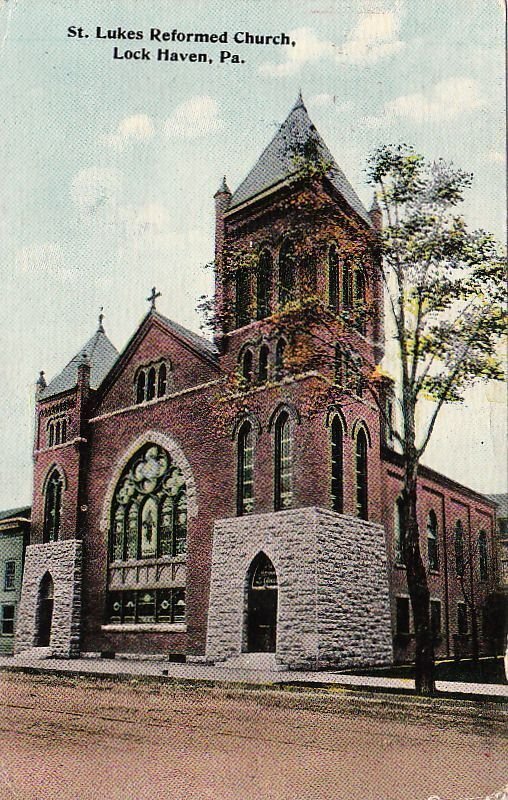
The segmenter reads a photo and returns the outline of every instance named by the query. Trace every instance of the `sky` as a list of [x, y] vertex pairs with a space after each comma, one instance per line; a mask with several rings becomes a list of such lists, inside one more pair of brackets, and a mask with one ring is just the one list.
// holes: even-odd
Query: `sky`
[[[225, 174], [232, 190], [241, 182], [292, 107], [300, 88], [312, 120], [364, 203], [370, 206], [371, 191], [364, 172], [368, 155], [380, 144], [408, 142], [430, 159], [442, 157], [474, 173], [475, 181], [462, 210], [471, 227], [484, 227], [505, 242], [504, 10], [500, 0], [249, 0], [66, 0], [0, 0], [0, 304], [1, 375], [0, 390], [0, 509], [31, 503], [34, 385], [40, 370], [51, 380], [94, 332], [101, 305], [109, 338], [121, 350], [149, 307], [145, 299], [154, 284], [161, 292], [159, 311], [198, 332], [197, 299], [211, 291], [211, 272], [203, 267], [213, 258], [213, 195]], [[425, 458], [427, 464], [482, 492], [506, 492], [506, 394], [503, 386], [490, 384], [468, 392], [466, 403], [443, 414]], [[152, 27], [166, 32], [227, 34], [228, 43], [158, 42], [149, 40]], [[286, 33], [293, 45], [235, 43], [235, 33], [274, 36]], [[207, 63], [157, 61], [157, 48], [179, 53], [207, 53]], [[98, 33], [141, 31], [143, 39], [96, 38]], [[151, 59], [113, 58], [115, 46], [119, 55], [145, 48]], [[68, 36], [70, 28], [82, 28], [82, 36]], [[233, 56], [220, 62], [221, 49]]]

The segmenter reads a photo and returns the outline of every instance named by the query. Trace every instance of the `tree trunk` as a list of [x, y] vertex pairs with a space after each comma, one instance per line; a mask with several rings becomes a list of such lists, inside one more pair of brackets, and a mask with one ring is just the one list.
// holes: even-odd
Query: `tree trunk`
[[415, 460], [406, 464], [406, 471], [403, 494], [403, 500], [406, 517], [404, 544], [404, 558], [406, 569], [408, 588], [411, 601], [415, 631], [415, 688], [417, 693], [421, 695], [431, 695], [435, 693], [435, 671], [433, 635], [430, 623], [430, 595], [425, 567], [421, 556], [417, 515], [417, 464]]

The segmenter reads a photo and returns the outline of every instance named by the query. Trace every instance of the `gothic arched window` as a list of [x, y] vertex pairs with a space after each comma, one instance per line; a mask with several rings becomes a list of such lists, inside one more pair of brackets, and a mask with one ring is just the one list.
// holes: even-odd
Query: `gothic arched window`
[[344, 308], [350, 308], [352, 305], [352, 273], [350, 261], [346, 258], [343, 263], [342, 270], [342, 303]]
[[478, 537], [479, 570], [480, 580], [485, 581], [488, 579], [488, 555], [487, 534], [485, 530], [480, 530]]
[[338, 311], [339, 297], [339, 260], [337, 248], [335, 245], [331, 245], [329, 252], [328, 261], [329, 283], [329, 307], [335, 311]]
[[249, 274], [245, 267], [240, 267], [237, 272], [236, 277], [236, 325], [238, 328], [248, 324], [250, 321], [249, 313], [250, 299]]
[[454, 543], [456, 572], [457, 576], [462, 576], [464, 571], [464, 534], [461, 520], [457, 520], [455, 527]]
[[357, 515], [361, 518], [367, 520], [368, 516], [368, 445], [366, 433], [361, 427], [356, 438], [356, 497]]
[[286, 341], [282, 338], [278, 340], [276, 347], [275, 360], [275, 373], [277, 379], [281, 379], [284, 374], [284, 356], [286, 345]]
[[251, 383], [253, 378], [253, 356], [252, 351], [248, 347], [244, 352], [242, 360], [242, 377], [246, 383]]
[[61, 443], [61, 423], [59, 419], [56, 423], [55, 428], [55, 444], [57, 445]]
[[435, 571], [439, 569], [438, 537], [438, 523], [436, 514], [434, 510], [430, 510], [427, 521], [427, 537], [428, 563], [429, 569]]
[[43, 542], [50, 542], [58, 540], [60, 532], [61, 514], [63, 486], [63, 478], [57, 469], [54, 469], [49, 478], [47, 483], [45, 495], [44, 521], [43, 534]]
[[159, 367], [157, 383], [157, 396], [162, 397], [166, 395], [167, 387], [167, 370], [166, 366], [163, 362]]
[[253, 492], [253, 436], [251, 422], [245, 422], [240, 429], [238, 436], [237, 465], [237, 513], [239, 516], [252, 511], [254, 499]]
[[284, 305], [294, 298], [296, 275], [296, 260], [294, 244], [289, 240], [285, 240], [281, 247], [279, 255], [279, 301], [281, 305]]
[[273, 262], [271, 254], [268, 250], [264, 250], [261, 254], [259, 258], [257, 281], [257, 320], [266, 318], [270, 313], [270, 302], [271, 286], [273, 267]]
[[136, 404], [142, 404], [145, 398], [145, 393], [146, 375], [144, 371], [145, 370], [141, 370], [138, 375], [136, 383]]
[[50, 422], [49, 429], [49, 447], [52, 447], [54, 444], [54, 424]]
[[269, 349], [267, 345], [262, 345], [260, 349], [259, 358], [259, 382], [263, 383], [268, 380], [268, 369]]
[[343, 428], [338, 415], [333, 418], [331, 429], [331, 499], [332, 509], [339, 513], [343, 513]]
[[67, 438], [67, 422], [65, 418], [61, 420], [61, 441], [62, 443], [66, 442]]
[[187, 511], [186, 484], [180, 468], [173, 463], [168, 453], [158, 445], [148, 444], [143, 447], [129, 462], [123, 471], [116, 488], [111, 510], [110, 556], [113, 561], [123, 561], [131, 559], [173, 556], [185, 552], [187, 532]]
[[292, 498], [291, 477], [291, 454], [290, 421], [288, 413], [284, 411], [279, 416], [275, 424], [275, 467], [274, 472], [275, 482], [274, 505], [276, 510], [290, 507]]
[[151, 367], [148, 372], [147, 381], [146, 394], [146, 398], [148, 401], [153, 399], [155, 397], [156, 385], [156, 372], [154, 367]]

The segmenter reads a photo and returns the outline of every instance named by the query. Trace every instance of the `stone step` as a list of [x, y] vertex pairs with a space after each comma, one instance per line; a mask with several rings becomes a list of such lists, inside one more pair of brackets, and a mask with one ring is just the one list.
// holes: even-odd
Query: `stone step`
[[239, 655], [231, 657], [225, 661], [216, 663], [216, 666], [226, 669], [251, 670], [262, 671], [281, 671], [285, 669], [284, 665], [277, 664], [275, 653], [257, 652], [251, 653], [243, 653]]

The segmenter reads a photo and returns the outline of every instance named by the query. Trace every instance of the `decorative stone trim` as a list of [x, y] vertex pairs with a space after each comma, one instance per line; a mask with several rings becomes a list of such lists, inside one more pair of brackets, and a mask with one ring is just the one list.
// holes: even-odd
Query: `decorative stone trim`
[[141, 632], [186, 632], [188, 626], [184, 623], [138, 623], [136, 624], [105, 624], [101, 626], [101, 631], [112, 632]]

